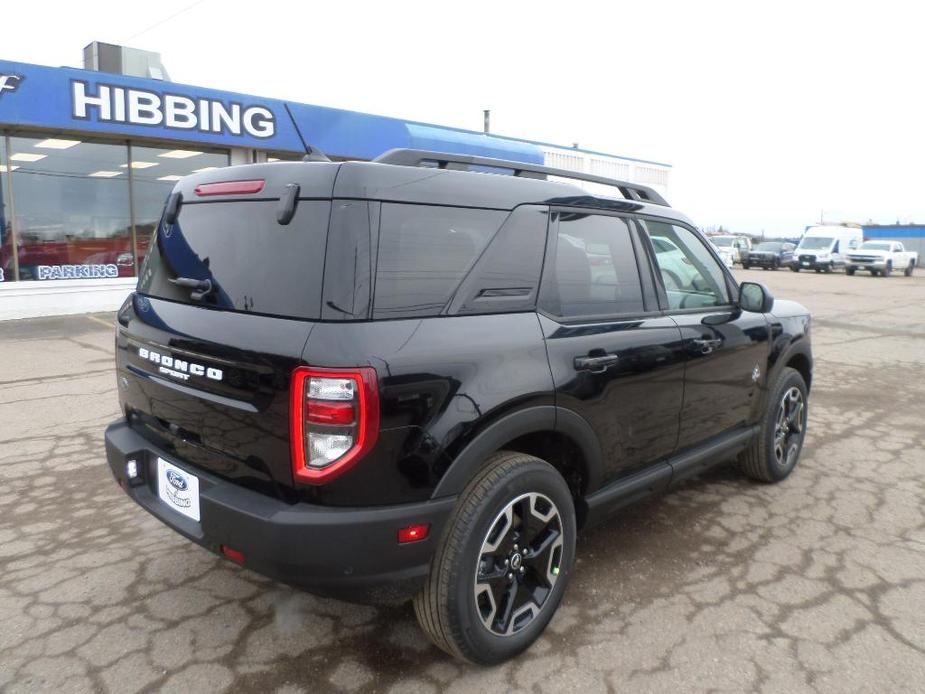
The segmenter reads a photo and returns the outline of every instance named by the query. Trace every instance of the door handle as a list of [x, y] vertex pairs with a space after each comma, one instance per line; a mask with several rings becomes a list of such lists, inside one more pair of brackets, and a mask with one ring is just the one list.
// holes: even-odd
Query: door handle
[[574, 368], [579, 371], [584, 370], [593, 373], [602, 373], [606, 371], [609, 366], [616, 364], [619, 360], [619, 356], [614, 354], [606, 354], [599, 356], [585, 356], [575, 357], [574, 362]]
[[722, 339], [715, 339], [697, 338], [691, 340], [691, 344], [695, 347], [697, 351], [704, 355], [712, 353], [714, 350], [722, 345]]

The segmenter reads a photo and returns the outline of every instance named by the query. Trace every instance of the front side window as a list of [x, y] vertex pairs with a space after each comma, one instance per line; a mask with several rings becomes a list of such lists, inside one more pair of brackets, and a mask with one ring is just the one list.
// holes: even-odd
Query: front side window
[[639, 313], [644, 310], [641, 285], [628, 225], [619, 217], [567, 212], [559, 214], [558, 228], [552, 260], [547, 262], [541, 289], [540, 307], [554, 316], [569, 319]]
[[374, 303], [374, 318], [380, 319], [438, 315], [450, 299], [460, 283], [510, 213], [503, 211], [424, 205], [386, 203], [382, 205]]
[[660, 221], [646, 220], [641, 223], [650, 236], [655, 252], [656, 264], [667, 293], [669, 308], [674, 309], [697, 308], [729, 304], [724, 272], [704, 243], [694, 232], [684, 227]]

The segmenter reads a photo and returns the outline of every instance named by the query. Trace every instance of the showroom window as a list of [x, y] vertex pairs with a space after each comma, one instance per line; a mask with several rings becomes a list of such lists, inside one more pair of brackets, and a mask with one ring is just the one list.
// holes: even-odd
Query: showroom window
[[0, 266], [3, 281], [134, 277], [148, 246], [165, 201], [176, 181], [188, 174], [229, 165], [229, 152], [216, 150], [155, 148], [121, 142], [86, 141], [78, 136], [38, 137], [0, 136]]
[[12, 214], [9, 202], [9, 170], [6, 155], [6, 139], [0, 132], [0, 282], [7, 281], [12, 281], [15, 277], [14, 258], [12, 238]]
[[73, 139], [10, 137], [7, 160], [10, 172], [15, 215], [19, 280], [36, 280], [129, 277], [135, 274], [128, 192], [128, 147], [124, 144], [104, 144]]
[[229, 166], [229, 152], [216, 150], [155, 148], [131, 144], [132, 184], [138, 263], [140, 268], [167, 198], [176, 182], [183, 176]]

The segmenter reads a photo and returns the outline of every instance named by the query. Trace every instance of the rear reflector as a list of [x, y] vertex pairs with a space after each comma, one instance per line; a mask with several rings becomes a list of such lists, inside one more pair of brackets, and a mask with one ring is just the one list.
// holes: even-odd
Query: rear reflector
[[222, 554], [233, 561], [240, 564], [244, 564], [244, 556], [243, 552], [233, 549], [224, 545], [220, 545], [220, 550]]
[[265, 180], [244, 180], [242, 181], [232, 181], [200, 184], [195, 189], [196, 195], [201, 197], [223, 195], [254, 194], [262, 191], [265, 184]]
[[422, 524], [418, 525], [414, 525], [399, 529], [398, 534], [398, 543], [403, 544], [423, 540], [427, 538], [430, 528], [430, 524]]

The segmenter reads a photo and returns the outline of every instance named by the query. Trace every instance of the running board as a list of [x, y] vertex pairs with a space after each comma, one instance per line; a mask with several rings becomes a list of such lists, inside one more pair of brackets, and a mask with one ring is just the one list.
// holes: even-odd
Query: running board
[[605, 520], [618, 510], [665, 490], [683, 480], [701, 473], [714, 466], [730, 459], [743, 450], [760, 429], [757, 425], [739, 428], [716, 437], [703, 444], [619, 479], [586, 497], [586, 513], [583, 527], [589, 527]]

